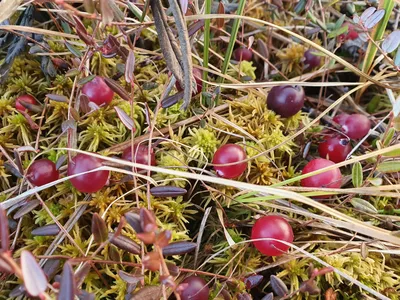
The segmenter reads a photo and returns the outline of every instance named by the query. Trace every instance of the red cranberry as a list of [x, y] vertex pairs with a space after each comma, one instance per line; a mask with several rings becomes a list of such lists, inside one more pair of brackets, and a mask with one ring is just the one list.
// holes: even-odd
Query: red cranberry
[[251, 61], [252, 59], [253, 54], [251, 50], [245, 47], [239, 47], [233, 52], [233, 56], [234, 60], [239, 61], [243, 61], [241, 60], [247, 61]]
[[208, 300], [209, 298], [209, 288], [206, 283], [202, 278], [195, 276], [190, 276], [185, 279], [182, 283], [183, 284], [187, 284], [186, 288], [182, 291], [180, 296], [182, 300]]
[[312, 69], [320, 66], [321, 60], [321, 58], [313, 53], [313, 50], [307, 50], [304, 54], [304, 59], [305, 57], [304, 64], [306, 67], [307, 65], [307, 69]]
[[337, 116], [332, 120], [341, 125], [343, 131], [346, 135], [352, 139], [360, 139], [367, 135], [369, 131], [371, 126], [371, 122], [366, 116], [359, 114], [353, 114], [351, 115], [341, 115]]
[[85, 84], [82, 89], [83, 94], [84, 94], [88, 97], [89, 101], [93, 102], [98, 106], [110, 104], [113, 98], [114, 94], [114, 93], [111, 88], [107, 85], [103, 77], [96, 76], [93, 80]]
[[26, 103], [36, 105], [37, 103], [36, 99], [32, 96], [27, 94], [19, 96], [16, 100], [15, 107], [18, 111], [24, 112], [29, 110], [22, 105], [21, 101], [26, 102]]
[[[72, 184], [78, 191], [86, 193], [93, 193], [98, 191], [104, 187], [107, 182], [109, 175], [109, 171], [105, 170], [100, 170], [102, 171], [98, 171], [85, 174], [72, 178], [70, 180]], [[98, 168], [102, 166], [102, 161], [101, 159], [84, 154], [79, 154], [74, 156], [68, 165], [67, 175], [69, 176], [89, 171]]]
[[[156, 164], [155, 154], [153, 150], [154, 149], [150, 149], [150, 156], [148, 155], [149, 153], [148, 145], [146, 144], [141, 144], [137, 145], [134, 145], [134, 153], [133, 151], [134, 157], [134, 162], [140, 164], [149, 165], [149, 161], [151, 166], [155, 166]], [[129, 147], [125, 149], [122, 155], [122, 159], [130, 161], [132, 161], [132, 149], [129, 145]]]
[[[238, 177], [245, 172], [247, 166], [247, 162], [239, 162], [246, 159], [247, 157], [245, 150], [241, 146], [234, 144], [226, 144], [222, 146], [215, 152], [212, 163], [216, 165], [221, 165], [219, 166], [213, 166], [219, 176], [225, 178], [233, 179]], [[224, 164], [233, 163], [238, 161], [239, 163], [226, 166], [221, 166]]]
[[[271, 238], [284, 241], [291, 243], [293, 242], [294, 237], [292, 228], [288, 222], [283, 218], [275, 215], [271, 215], [260, 218], [256, 221], [252, 229], [251, 239]], [[278, 256], [286, 252], [289, 248], [289, 246], [280, 242], [271, 240], [265, 240], [261, 241], [255, 241], [254, 244], [255, 246], [262, 254], [270, 256]]]
[[303, 88], [299, 86], [293, 86], [288, 85], [284, 86], [276, 86], [272, 88], [268, 95], [267, 100], [267, 105], [269, 109], [280, 115], [285, 118], [290, 117], [294, 115], [300, 111], [304, 104], [305, 98], [305, 94]]
[[[335, 168], [335, 169], [305, 178], [301, 180], [301, 186], [306, 187], [314, 187], [319, 188], [323, 187], [330, 188], [340, 188], [342, 181], [342, 176], [339, 168]], [[303, 175], [312, 172], [334, 165], [335, 163], [329, 160], [321, 158], [317, 158], [310, 161], [304, 168], [302, 172]]]
[[33, 162], [30, 166], [27, 171], [27, 178], [33, 185], [37, 186], [41, 186], [57, 180], [59, 179], [59, 173], [54, 162], [53, 162], [48, 159], [40, 159]]
[[336, 163], [342, 162], [342, 161], [346, 160], [348, 154], [351, 152], [352, 148], [349, 140], [345, 138], [342, 138], [335, 136], [327, 139], [319, 144], [318, 150], [321, 157], [324, 158], [328, 159]]
[[[192, 94], [192, 96], [194, 96], [198, 94], [202, 91], [202, 80], [201, 82], [202, 74], [202, 70], [201, 70], [197, 68], [193, 68], [193, 75], [196, 83], [197, 91], [193, 91]], [[177, 80], [176, 83], [176, 87], [178, 91], [182, 91], [183, 90], [181, 86]]]
[[342, 25], [348, 27], [348, 29], [347, 33], [342, 34], [338, 36], [339, 39], [343, 41], [348, 40], [353, 40], [357, 39], [359, 35], [357, 31], [356, 30], [354, 25], [348, 22], [346, 22]]

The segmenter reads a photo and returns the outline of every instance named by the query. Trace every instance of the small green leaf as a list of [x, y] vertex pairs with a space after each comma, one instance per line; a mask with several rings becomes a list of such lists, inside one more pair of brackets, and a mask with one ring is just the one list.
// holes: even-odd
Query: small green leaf
[[382, 154], [382, 156], [387, 157], [395, 157], [400, 156], [400, 149], [395, 149], [397, 150], [393, 150], [386, 153]]
[[353, 166], [352, 171], [352, 182], [354, 187], [358, 187], [362, 186], [363, 180], [363, 173], [362, 166], [360, 162], [356, 162]]
[[377, 166], [377, 170], [383, 173], [390, 173], [399, 172], [400, 170], [400, 161], [387, 161], [382, 163], [381, 163]]
[[81, 72], [77, 69], [74, 68], [69, 70], [65, 73], [66, 78], [67, 77], [73, 77], [79, 75]]
[[346, 17], [346, 16], [344, 13], [337, 21], [335, 24], [335, 30], [340, 29], [343, 24]]
[[65, 44], [68, 49], [74, 56], [78, 57], [78, 58], [83, 56], [83, 53], [75, 47], [69, 43], [67, 42], [65, 42]]
[[390, 145], [390, 141], [391, 142], [395, 132], [395, 129], [394, 128], [390, 128], [385, 139], [383, 143], [384, 146], [387, 147]]
[[374, 186], [381, 186], [383, 182], [382, 178], [372, 178], [368, 179], [368, 181], [369, 182]]
[[357, 209], [361, 211], [374, 214], [378, 213], [377, 209], [370, 203], [367, 201], [360, 198], [354, 198], [351, 200], [351, 204]]
[[87, 83], [93, 80], [96, 76], [97, 75], [92, 75], [82, 78], [78, 81], [78, 85], [82, 86]]
[[348, 26], [344, 26], [342, 27], [341, 27], [332, 31], [328, 34], [328, 38], [333, 38], [345, 33], [348, 31]]

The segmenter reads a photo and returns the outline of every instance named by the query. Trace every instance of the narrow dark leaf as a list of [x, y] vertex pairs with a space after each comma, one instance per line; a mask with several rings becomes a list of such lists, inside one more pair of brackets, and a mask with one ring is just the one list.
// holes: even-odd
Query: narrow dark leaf
[[241, 293], [237, 295], [237, 300], [251, 300], [253, 299], [252, 296], [247, 293]]
[[300, 292], [301, 290], [304, 294], [306, 292], [310, 294], [311, 295], [318, 295], [322, 292], [321, 291], [318, 286], [315, 280], [308, 280], [304, 282], [300, 285]]
[[85, 114], [90, 112], [91, 111], [90, 102], [89, 98], [84, 94], [81, 93], [79, 96], [79, 102], [80, 110]]
[[396, 30], [392, 32], [386, 37], [381, 46], [383, 51], [390, 53], [397, 49], [400, 44], [400, 30]]
[[49, 280], [50, 280], [54, 277], [57, 272], [60, 265], [60, 260], [56, 259], [50, 259], [46, 261], [46, 262], [43, 266], [43, 270], [48, 279]]
[[141, 228], [142, 228], [144, 232], [152, 232], [156, 230], [157, 228], [157, 226], [155, 216], [153, 211], [148, 210], [144, 208], [141, 208], [140, 210], [140, 214]]
[[57, 235], [60, 231], [60, 229], [57, 224], [49, 224], [32, 230], [31, 234], [35, 236], [53, 236]]
[[35, 199], [28, 202], [15, 213], [13, 218], [17, 220], [18, 219], [27, 214], [33, 210], [40, 205], [40, 201]]
[[87, 83], [93, 80], [96, 76], [97, 75], [92, 75], [82, 78], [78, 81], [78, 85], [82, 86]]
[[269, 293], [265, 295], [261, 300], [273, 300], [274, 298], [274, 297], [273, 293]]
[[95, 45], [95, 43], [93, 39], [90, 35], [88, 35], [87, 31], [84, 25], [81, 21], [77, 16], [73, 16], [74, 19], [76, 23], [75, 27], [78, 35], [83, 42], [88, 45], [93, 46]]
[[23, 250], [21, 254], [21, 266], [24, 283], [27, 292], [33, 297], [37, 297], [43, 293], [47, 288], [47, 280], [45, 275], [43, 271], [40, 267], [35, 258], [29, 251]]
[[69, 100], [66, 96], [62, 95], [52, 94], [46, 94], [46, 97], [57, 102], [68, 103], [69, 101]]
[[360, 17], [360, 19], [363, 23], [364, 22], [371, 16], [375, 13], [376, 9], [375, 7], [370, 7], [364, 11]]
[[11, 173], [13, 175], [19, 178], [23, 178], [23, 177], [19, 170], [15, 168], [12, 164], [8, 162], [4, 162], [3, 165], [7, 171]]
[[64, 264], [63, 271], [61, 277], [59, 293], [57, 299], [58, 300], [74, 300], [75, 296], [75, 282], [74, 273], [71, 265], [68, 261]]
[[92, 223], [91, 228], [94, 239], [96, 243], [100, 244], [106, 241], [108, 236], [108, 233], [107, 226], [104, 220], [96, 213], [94, 213], [92, 219]]
[[0, 207], [0, 233], [1, 247], [1, 251], [5, 252], [9, 250], [10, 243], [9, 238], [9, 234], [8, 219], [6, 213], [4, 209]]
[[196, 32], [203, 28], [204, 24], [205, 24], [205, 20], [199, 20], [195, 22], [188, 27], [188, 33], [189, 37], [193, 36]]
[[78, 299], [81, 300], [95, 300], [96, 298], [95, 299], [95, 294], [87, 292], [83, 290], [80, 290], [80, 292], [78, 296]]
[[140, 254], [140, 246], [130, 238], [123, 235], [120, 235], [116, 237], [114, 237], [114, 233], [109, 233], [108, 237], [109, 237], [111, 243], [121, 249], [131, 253], [134, 254]]
[[82, 266], [74, 275], [76, 286], [78, 289], [82, 285], [85, 279], [89, 273], [91, 268], [91, 264], [89, 262], [85, 262]]
[[57, 74], [57, 70], [54, 65], [52, 60], [48, 57], [46, 56], [42, 56], [41, 59], [41, 69], [47, 78], [49, 77], [54, 78]]
[[30, 48], [28, 53], [31, 54], [43, 53], [44, 52], [43, 48], [38, 45], [35, 45], [31, 47]]
[[29, 152], [34, 152], [38, 153], [39, 151], [32, 147], [33, 146], [28, 145], [26, 146], [22, 146], [15, 149], [18, 153]]
[[109, 78], [104, 78], [105, 81], [108, 86], [123, 99], [129, 102], [131, 97], [129, 95], [121, 85], [115, 81]]
[[265, 276], [259, 275], [253, 275], [249, 276], [244, 279], [244, 283], [245, 283], [247, 289], [251, 289], [255, 287], [260, 284], [264, 277]]
[[163, 231], [157, 235], [157, 240], [156, 238], [155, 244], [162, 248], [168, 245], [168, 244], [172, 237], [172, 232], [169, 230], [165, 230]]
[[[34, 122], [32, 118], [28, 113], [24, 111], [20, 111], [21, 114], [23, 115], [30, 126], [31, 129], [34, 130], [38, 130], [39, 128], [39, 126]], [[21, 102], [22, 104], [22, 101]]]
[[126, 219], [126, 220], [131, 227], [137, 232], [135, 233], [140, 233], [144, 231], [142, 230], [140, 222], [140, 217], [138, 214], [131, 212], [129, 212], [124, 215]]
[[129, 130], [134, 131], [136, 130], [135, 127], [134, 121], [126, 114], [124, 110], [116, 106], [114, 108], [116, 111], [118, 116], [121, 121]]
[[57, 159], [56, 164], [56, 168], [58, 171], [63, 164], [64, 164], [67, 159], [67, 155], [64, 154], [62, 155]]
[[161, 104], [162, 108], [167, 108], [171, 106], [172, 106], [177, 103], [182, 99], [184, 92], [182, 91], [167, 97], [161, 101]]
[[271, 275], [270, 278], [270, 282], [272, 289], [277, 296], [282, 297], [283, 297], [289, 293], [289, 291], [285, 283], [278, 277], [274, 275]]
[[17, 167], [19, 172], [22, 174], [24, 173], [24, 169], [22, 165], [21, 158], [18, 152], [14, 149], [13, 154], [14, 152], [15, 164]]
[[32, 104], [22, 100], [20, 100], [19, 103], [23, 105], [22, 106], [29, 110], [29, 111], [38, 113], [42, 112], [43, 108], [39, 105]]
[[158, 300], [162, 298], [162, 287], [160, 286], [145, 286], [131, 296], [130, 300]]
[[196, 243], [184, 241], [178, 241], [180, 242], [175, 242], [171, 243], [163, 248], [162, 250], [164, 256], [179, 255], [190, 253], [196, 249]]
[[385, 10], [383, 9], [381, 9], [377, 11], [364, 22], [364, 26], [368, 29], [370, 29], [374, 27], [375, 25], [379, 23], [382, 18], [383, 18], [385, 14]]
[[130, 49], [129, 54], [126, 62], [125, 69], [125, 78], [126, 82], [130, 83], [133, 82], [134, 71], [135, 67], [135, 58], [134, 51]]
[[70, 111], [71, 115], [75, 121], [78, 121], [76, 122], [80, 121], [80, 118], [79, 113], [74, 107], [70, 107]]
[[25, 289], [23, 285], [18, 285], [12, 290], [11, 291], [8, 296], [13, 299], [24, 295], [25, 293]]
[[136, 284], [141, 281], [144, 280], [144, 276], [142, 275], [136, 275], [127, 273], [121, 270], [119, 272], [118, 270], [118, 275], [119, 275], [121, 279], [130, 284]]
[[186, 194], [187, 193], [187, 189], [171, 186], [158, 186], [150, 189], [150, 193], [154, 196], [157, 197], [173, 197], [182, 196]]

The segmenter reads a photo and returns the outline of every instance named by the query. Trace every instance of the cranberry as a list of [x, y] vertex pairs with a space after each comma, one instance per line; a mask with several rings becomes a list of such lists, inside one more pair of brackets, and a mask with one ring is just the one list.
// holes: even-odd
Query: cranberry
[[[319, 188], [323, 187], [334, 188], [340, 188], [342, 181], [342, 176], [339, 168], [335, 168], [335, 169], [305, 178], [301, 180], [301, 186], [306, 187], [314, 187]], [[320, 169], [334, 165], [335, 163], [329, 160], [322, 158], [318, 158], [310, 161], [304, 168], [302, 172], [303, 175], [312, 172], [316, 171]]]
[[314, 54], [312, 50], [307, 50], [304, 54], [304, 65], [307, 66], [307, 69], [312, 69], [317, 67], [320, 66], [321, 60], [322, 59], [318, 56]]
[[19, 96], [16, 100], [15, 107], [18, 111], [24, 112], [29, 110], [23, 106], [21, 102], [22, 101], [31, 104], [36, 105], [37, 103], [36, 99], [32, 96], [27, 94]]
[[342, 126], [342, 129], [345, 134], [352, 139], [360, 139], [367, 135], [371, 127], [371, 123], [369, 119], [365, 116], [360, 114], [355, 114], [349, 115], [343, 114], [345, 115], [338, 115], [332, 120]]
[[241, 60], [247, 61], [251, 61], [252, 59], [253, 54], [251, 50], [245, 47], [239, 47], [241, 48], [237, 48], [233, 53], [233, 56], [234, 60], [239, 61], [243, 61]]
[[85, 84], [82, 89], [83, 94], [85, 94], [89, 99], [89, 101], [93, 102], [99, 106], [104, 105], [108, 105], [112, 101], [114, 94], [114, 93], [111, 88], [107, 85], [105, 81], [102, 77], [96, 76], [93, 80]]
[[354, 25], [348, 22], [346, 22], [342, 25], [348, 27], [348, 29], [347, 33], [344, 33], [338, 36], [339, 39], [343, 41], [346, 40], [353, 40], [357, 39], [359, 35], [357, 31], [356, 30]]
[[[201, 70], [197, 68], [193, 68], [193, 75], [195, 79], [197, 90], [192, 92], [192, 96], [194, 96], [198, 94], [202, 91], [202, 80], [201, 82], [202, 74], [202, 70]], [[182, 91], [183, 90], [181, 86], [177, 80], [176, 85], [176, 87], [178, 91]]]
[[285, 86], [276, 86], [272, 88], [268, 95], [267, 100], [267, 105], [269, 109], [282, 116], [286, 118], [294, 115], [300, 111], [304, 104], [305, 98], [305, 94], [303, 88], [299, 86], [293, 86], [287, 85]]
[[[109, 175], [109, 171], [105, 170], [102, 170], [81, 175], [70, 179], [72, 184], [78, 191], [86, 193], [93, 193], [98, 191], [104, 187], [108, 179]], [[84, 154], [79, 154], [72, 158], [72, 159], [68, 165], [68, 169], [67, 172], [68, 176], [74, 175], [92, 170], [102, 166], [102, 161], [101, 159]]]
[[[288, 222], [283, 218], [275, 215], [271, 215], [260, 218], [256, 221], [252, 229], [251, 238], [252, 239], [271, 238], [284, 241], [291, 243], [293, 242], [294, 237], [292, 228]], [[280, 242], [271, 240], [262, 240], [253, 242], [255, 246], [263, 255], [274, 256], [278, 256], [286, 252], [289, 248], [289, 246]]]
[[202, 278], [195, 276], [190, 276], [185, 279], [182, 283], [183, 284], [187, 284], [186, 288], [182, 291], [180, 296], [182, 300], [208, 300], [209, 298], [209, 288], [206, 283]]
[[[138, 145], [134, 145], [134, 153], [133, 151], [134, 157], [134, 162], [137, 163], [145, 165], [149, 165], [150, 161], [150, 165], [154, 166], [156, 165], [155, 154], [153, 150], [154, 149], [150, 149], [150, 156], [147, 154], [149, 154], [149, 150], [148, 145], [144, 144], [140, 144]], [[130, 161], [132, 161], [132, 149], [129, 145], [129, 147], [125, 149], [122, 155], [122, 159]]]
[[318, 150], [321, 157], [324, 158], [328, 159], [336, 163], [342, 162], [342, 161], [346, 160], [348, 154], [351, 152], [352, 148], [349, 140], [344, 138], [336, 137], [338, 136], [333, 136], [324, 141], [319, 144]]
[[[222, 146], [215, 152], [212, 163], [218, 165], [222, 165], [220, 166], [213, 166], [219, 176], [225, 178], [233, 179], [238, 177], [246, 170], [247, 166], [247, 162], [242, 161], [247, 158], [246, 153], [242, 147], [238, 145], [232, 144], [226, 144]], [[224, 164], [233, 163], [238, 161], [239, 163], [226, 166], [222, 166]]]
[[41, 186], [57, 180], [59, 179], [59, 173], [54, 162], [53, 162], [48, 159], [41, 159], [37, 160], [31, 164], [27, 171], [27, 178], [33, 185], [37, 186]]

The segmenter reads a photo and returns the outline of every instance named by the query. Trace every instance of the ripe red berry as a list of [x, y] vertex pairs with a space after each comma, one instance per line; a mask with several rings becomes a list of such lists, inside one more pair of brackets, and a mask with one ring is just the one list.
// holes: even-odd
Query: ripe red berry
[[356, 30], [354, 25], [348, 22], [346, 22], [342, 25], [348, 27], [348, 29], [347, 33], [342, 34], [337, 37], [342, 41], [349, 40], [353, 40], [357, 39], [359, 35], [357, 31]]
[[247, 162], [242, 162], [226, 166], [221, 165], [231, 163], [242, 161], [246, 159], [247, 157], [245, 150], [241, 146], [234, 144], [226, 144], [222, 146], [215, 152], [212, 163], [216, 165], [220, 165], [222, 166], [213, 166], [219, 176], [225, 178], [233, 179], [238, 177], [246, 170], [247, 166]]
[[18, 111], [24, 112], [29, 110], [23, 106], [21, 102], [22, 101], [31, 104], [36, 105], [37, 103], [36, 99], [32, 96], [27, 94], [19, 96], [16, 100], [15, 107]]
[[343, 131], [346, 135], [352, 139], [360, 139], [367, 135], [369, 131], [371, 126], [371, 122], [366, 116], [359, 114], [353, 114], [351, 115], [341, 114], [332, 119], [341, 126]]
[[[292, 227], [290, 225], [285, 219], [279, 216], [271, 215], [260, 218], [256, 221], [252, 229], [251, 238], [252, 239], [271, 238], [284, 241], [291, 243], [293, 242], [294, 238]], [[254, 244], [255, 246], [262, 254], [270, 256], [277, 256], [281, 255], [286, 252], [289, 248], [289, 246], [280, 242], [271, 240], [264, 240], [262, 241], [255, 241]]]
[[[201, 70], [197, 68], [193, 68], [193, 75], [196, 83], [197, 91], [193, 91], [192, 94], [192, 96], [194, 96], [198, 94], [202, 91], [202, 83], [201, 79], [203, 75], [202, 74], [202, 70]], [[183, 90], [181, 86], [177, 80], [176, 83], [176, 87], [178, 91], [182, 91]]]
[[190, 276], [185, 279], [182, 283], [183, 284], [187, 284], [186, 288], [182, 291], [180, 295], [182, 300], [208, 300], [209, 298], [209, 288], [206, 283], [202, 278], [195, 276]]
[[[72, 184], [78, 191], [86, 193], [93, 193], [98, 191], [104, 187], [107, 182], [109, 175], [109, 171], [105, 170], [102, 170], [81, 175], [70, 179]], [[101, 159], [84, 154], [79, 154], [72, 158], [68, 165], [68, 168], [67, 172], [68, 176], [74, 175], [92, 170], [102, 166], [102, 161]]]
[[312, 69], [320, 66], [321, 60], [322, 59], [318, 56], [314, 54], [313, 50], [307, 50], [304, 54], [304, 65], [307, 66], [307, 69]]
[[[134, 150], [133, 154], [134, 158], [134, 162], [137, 163], [147, 165], [148, 165], [150, 161], [150, 165], [155, 166], [156, 164], [155, 154], [153, 150], [154, 149], [150, 149], [150, 156], [148, 155], [149, 153], [149, 149], [147, 143], [145, 144], [134, 145]], [[125, 149], [122, 155], [122, 159], [130, 161], [132, 161], [132, 149], [129, 145], [129, 147]]]
[[300, 111], [304, 104], [305, 98], [305, 94], [303, 88], [299, 86], [293, 86], [288, 85], [284, 86], [276, 86], [272, 88], [268, 95], [267, 100], [267, 105], [269, 109], [280, 115], [285, 118], [290, 117], [294, 115]]
[[83, 94], [85, 94], [89, 99], [89, 101], [93, 102], [99, 106], [104, 105], [108, 105], [112, 101], [114, 94], [114, 93], [111, 88], [107, 85], [105, 81], [102, 77], [96, 76], [93, 80], [85, 84], [82, 89]]
[[26, 177], [33, 185], [37, 186], [41, 186], [59, 179], [59, 173], [54, 162], [53, 162], [48, 159], [40, 159], [33, 162], [28, 169]]
[[243, 61], [241, 60], [247, 61], [251, 61], [252, 59], [253, 54], [251, 50], [245, 47], [239, 47], [233, 52], [233, 56], [234, 60], [239, 61]]
[[352, 148], [349, 140], [345, 138], [341, 138], [337, 136], [333, 136], [320, 143], [318, 149], [320, 156], [324, 158], [328, 159], [336, 163], [342, 162], [342, 161], [346, 160], [348, 154], [351, 152]]
[[[339, 168], [335, 168], [335, 169], [305, 178], [301, 180], [301, 187], [314, 187], [319, 188], [323, 187], [330, 188], [340, 188], [342, 181], [342, 176]], [[317, 158], [310, 161], [304, 168], [302, 172], [303, 175], [312, 172], [334, 165], [335, 163], [329, 160], [321, 158]]]

